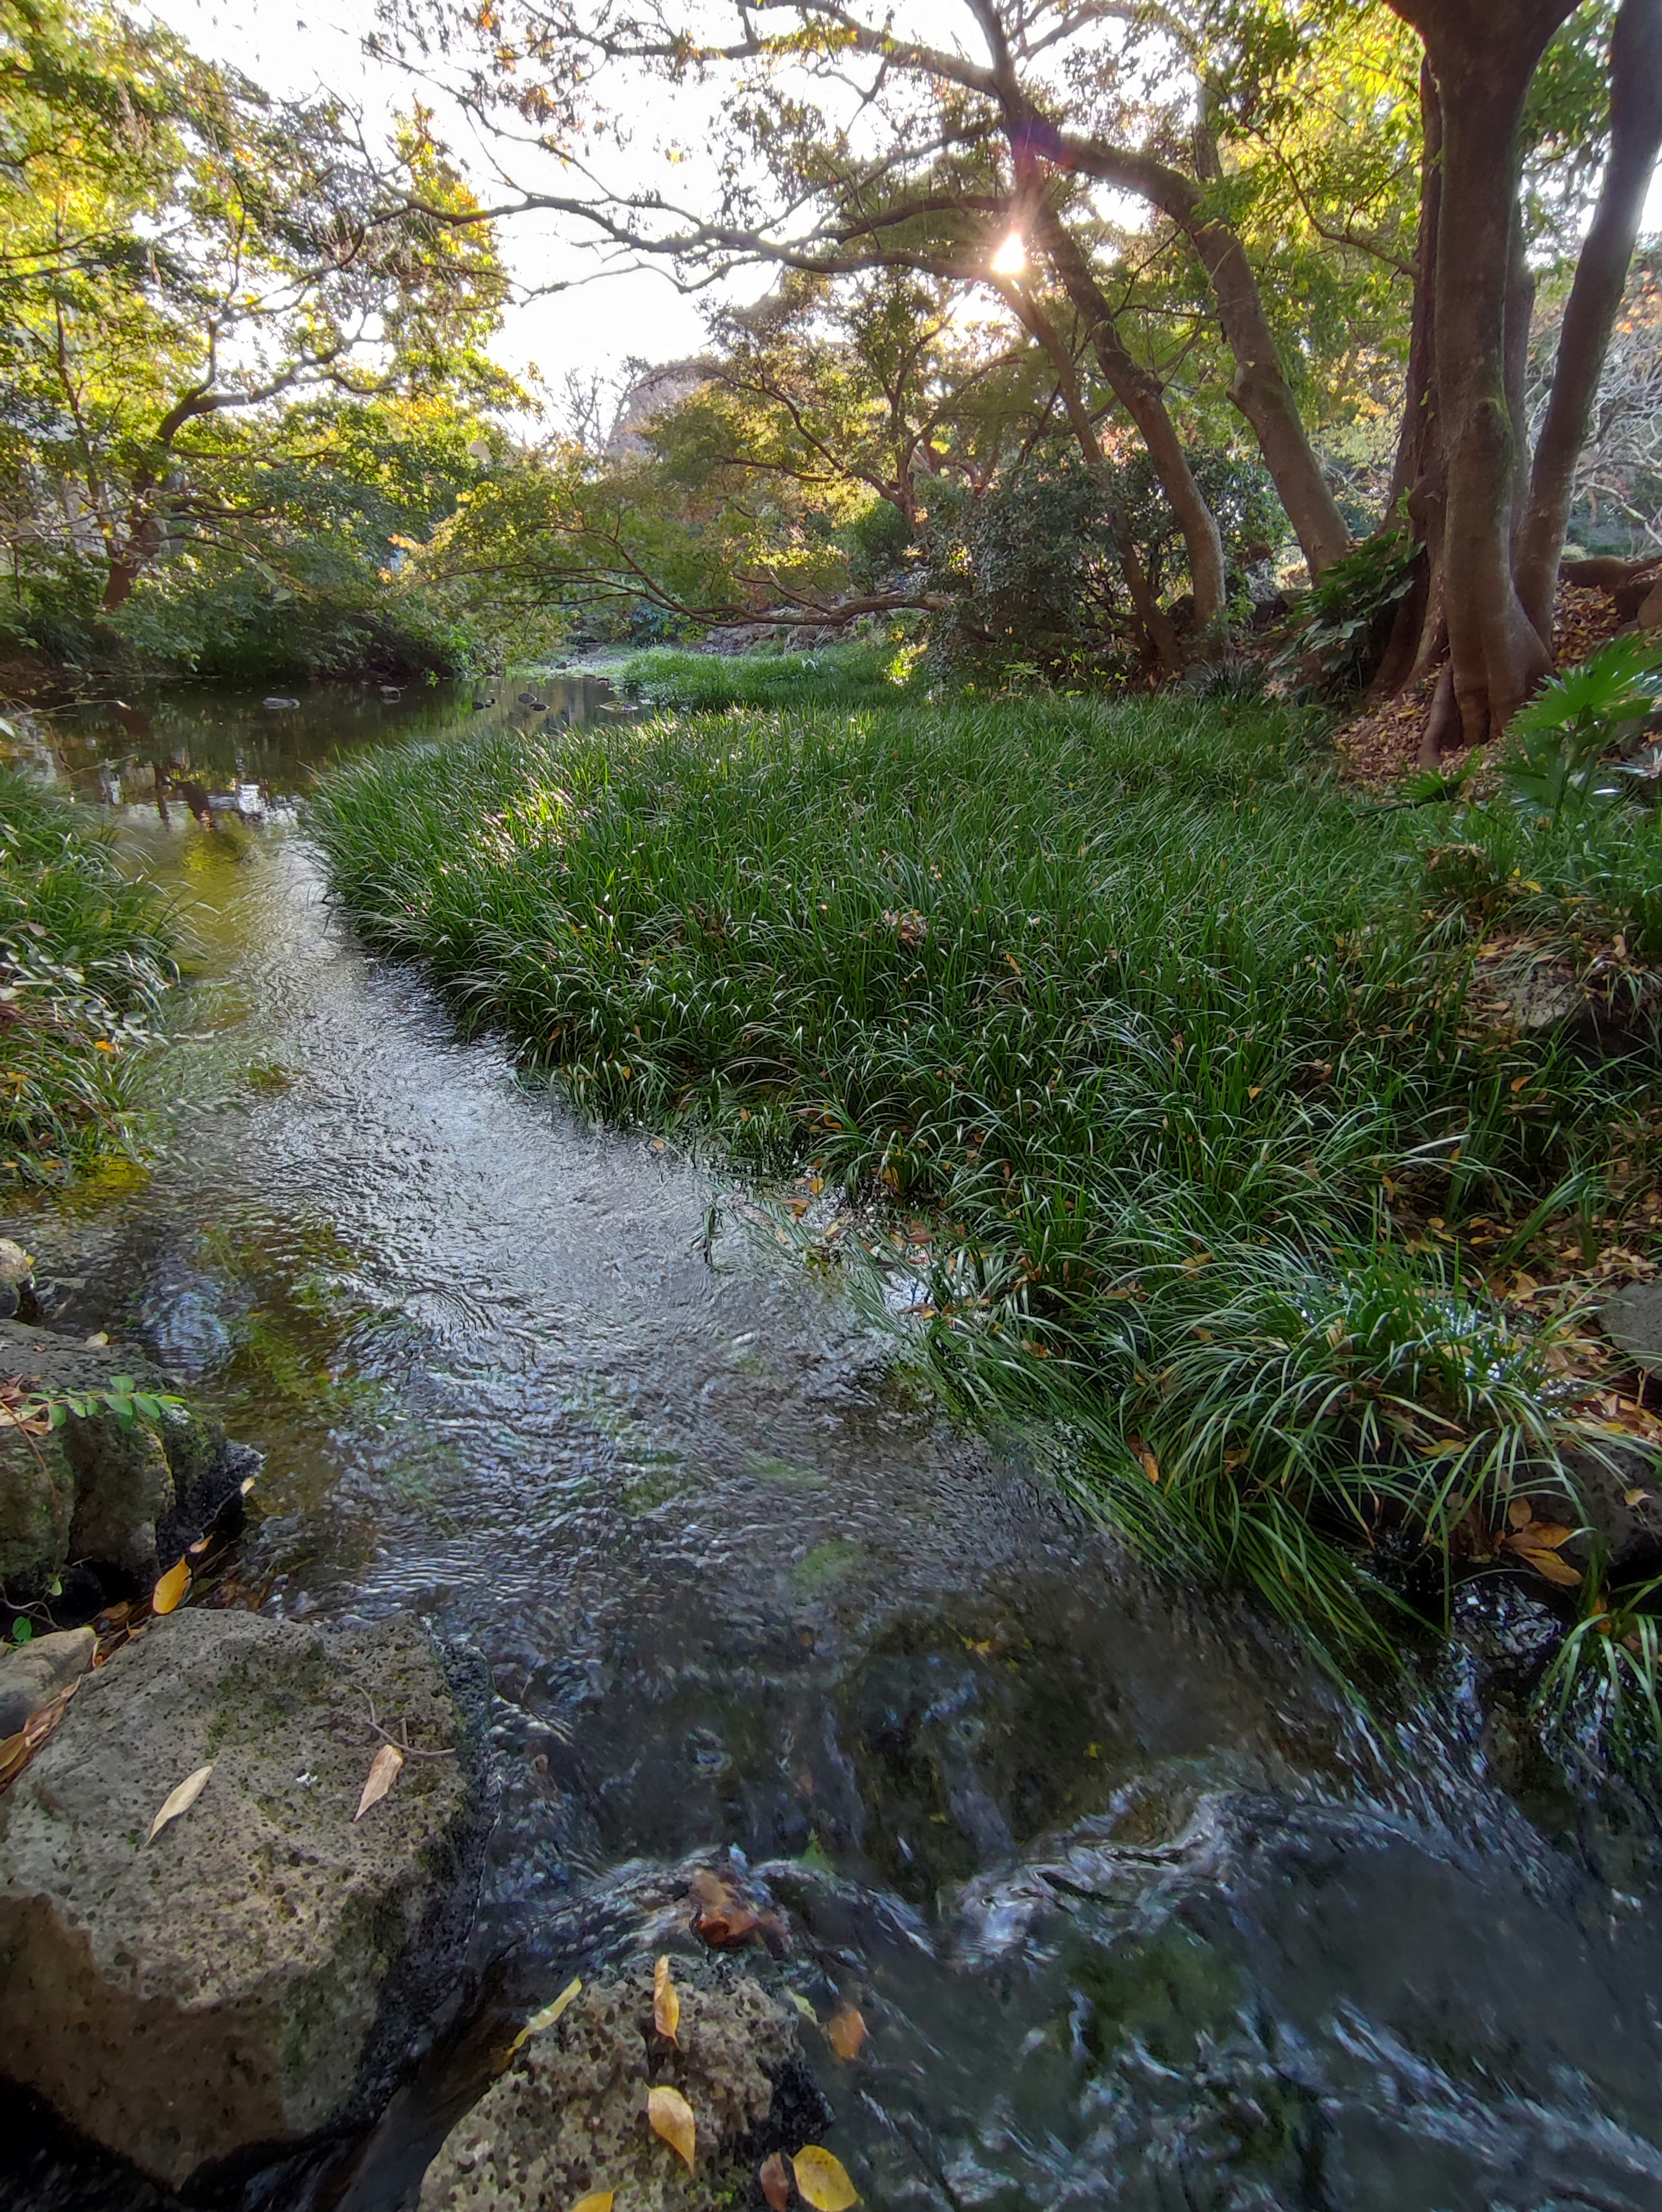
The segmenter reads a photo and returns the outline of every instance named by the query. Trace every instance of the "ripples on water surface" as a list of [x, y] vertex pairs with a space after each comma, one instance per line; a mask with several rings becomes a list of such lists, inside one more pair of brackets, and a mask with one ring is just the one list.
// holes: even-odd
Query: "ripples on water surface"
[[[286, 714], [204, 697], [64, 720], [55, 734], [59, 771], [119, 813], [126, 850], [186, 901], [198, 969], [192, 1031], [165, 1075], [181, 1103], [152, 1176], [27, 1218], [54, 1322], [142, 1342], [267, 1454], [248, 1572], [289, 1614], [416, 1607], [490, 1663], [503, 1792], [473, 1949], [487, 2007], [516, 2011], [667, 1928], [683, 1861], [735, 1850], [790, 1927], [789, 1954], [762, 1966], [826, 2012], [839, 1996], [861, 2005], [873, 2034], [854, 2069], [807, 2033], [839, 2148], [874, 2208], [1662, 2208], [1662, 1961], [1647, 1836], [1548, 1837], [1487, 1779], [1458, 1704], [1388, 1755], [1347, 1723], [1322, 1684], [1239, 1621], [1152, 1592], [1050, 1496], [888, 1379], [884, 1351], [820, 1284], [731, 1226], [719, 1186], [638, 1136], [594, 1131], [517, 1081], [498, 1044], [463, 1041], [415, 974], [367, 958], [329, 908], [295, 816], [315, 765], [387, 738], [505, 719], [446, 696], [395, 705], [341, 691]], [[466, 2057], [435, 2057], [348, 2191], [349, 2205], [387, 2212], [466, 2074]], [[155, 2201], [73, 2156], [33, 2169], [31, 2204], [117, 2206]], [[598, 695], [575, 682], [539, 696], [579, 718]]]

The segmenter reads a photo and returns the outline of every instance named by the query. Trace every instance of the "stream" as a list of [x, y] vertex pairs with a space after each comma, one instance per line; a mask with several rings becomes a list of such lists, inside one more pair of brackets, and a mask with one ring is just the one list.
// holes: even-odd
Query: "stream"
[[[1134, 1569], [1031, 1468], [956, 1431], [894, 1373], [893, 1348], [746, 1216], [742, 1194], [642, 1134], [596, 1129], [516, 1073], [499, 1041], [466, 1040], [415, 971], [368, 957], [327, 901], [301, 812], [318, 770], [363, 748], [447, 730], [612, 711], [592, 677], [539, 683], [536, 711], [457, 693], [320, 689], [294, 709], [200, 692], [58, 719], [52, 767], [118, 820], [123, 853], [181, 902], [194, 982], [186, 1032], [161, 1071], [164, 1137], [155, 1166], [11, 1214], [38, 1257], [46, 1319], [142, 1346], [265, 1456], [242, 1574], [274, 1613], [336, 1618], [411, 1607], [489, 1662], [501, 1794], [473, 1940], [468, 2011], [442, 2030], [388, 2119], [346, 2168], [248, 2198], [392, 2212], [472, 2089], [490, 2035], [582, 1974], [655, 1945], [689, 1861], [734, 1853], [789, 1938], [760, 1968], [825, 2018], [839, 1999], [861, 2008], [871, 2038], [852, 2065], [804, 2024], [827, 2131], [874, 2212], [1051, 2212], [1051, 2208], [1355, 2208], [1361, 2212], [1662, 2209], [1662, 1923], [1653, 1834], [1618, 1796], [1599, 1807], [1495, 1753], [1466, 1662], [1452, 1659], [1417, 1706], [1365, 1725], [1301, 1657], [1229, 1605], [1181, 1602]], [[9, 2202], [34, 2212], [137, 2212], [168, 2201], [102, 2156], [20, 2121]]]

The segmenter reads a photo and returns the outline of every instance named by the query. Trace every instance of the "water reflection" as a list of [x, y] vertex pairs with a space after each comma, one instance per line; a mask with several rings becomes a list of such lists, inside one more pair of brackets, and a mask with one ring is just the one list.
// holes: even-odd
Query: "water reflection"
[[[856, 2069], [807, 2035], [842, 2151], [874, 2207], [1434, 2207], [1662, 2206], [1656, 2139], [1662, 1959], [1641, 1838], [1619, 1890], [1525, 1821], [1451, 1723], [1396, 1760], [1354, 1731], [1324, 1682], [1221, 1603], [1184, 1606], [1143, 1583], [1028, 1474], [957, 1433], [891, 1380], [886, 1354], [835, 1298], [740, 1226], [720, 1184], [639, 1136], [593, 1130], [521, 1083], [499, 1043], [464, 1041], [414, 974], [368, 959], [329, 908], [296, 815], [319, 769], [389, 739], [582, 720], [606, 704], [598, 688], [543, 684], [445, 696], [332, 693], [295, 709], [194, 695], [87, 711], [55, 733], [55, 771], [111, 805], [128, 852], [182, 900], [196, 975], [191, 1032], [167, 1065], [172, 1132], [153, 1176], [30, 1217], [51, 1319], [144, 1343], [269, 1455], [248, 1565], [277, 1612], [347, 1613], [412, 1605], [490, 1663], [502, 1792], [472, 1960], [495, 2004], [527, 2007], [605, 1960], [680, 1940], [686, 1863], [721, 1856], [789, 1930], [786, 1954], [756, 1962], [825, 2016], [839, 1996], [860, 2002], [873, 2033]], [[354, 2184], [354, 2205], [388, 2208], [466, 2077], [466, 2058], [441, 2053]], [[56, 2152], [32, 2203], [92, 2202], [93, 2167]]]

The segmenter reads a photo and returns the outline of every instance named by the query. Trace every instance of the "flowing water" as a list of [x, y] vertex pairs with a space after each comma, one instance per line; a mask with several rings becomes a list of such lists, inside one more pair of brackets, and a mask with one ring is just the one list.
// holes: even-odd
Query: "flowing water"
[[[289, 710], [204, 695], [67, 718], [52, 736], [56, 771], [119, 816], [124, 849], [183, 902], [196, 975], [190, 1036], [168, 1056], [169, 1128], [155, 1169], [27, 1216], [50, 1322], [142, 1345], [266, 1455], [244, 1573], [276, 1613], [336, 1616], [411, 1607], [490, 1664], [501, 1793], [473, 1945], [472, 2014], [438, 2042], [389, 2123], [324, 2193], [362, 2212], [392, 2212], [478, 2073], [486, 2033], [594, 1967], [654, 1948], [673, 1925], [688, 1862], [731, 1864], [787, 1930], [764, 1971], [815, 2009], [857, 2003], [872, 2033], [853, 2065], [804, 2028], [835, 2147], [876, 2212], [1071, 2208], [1662, 2208], [1662, 1935], [1649, 1836], [1548, 1793], [1509, 1796], [1488, 1765], [1495, 1739], [1458, 1666], [1420, 1717], [1365, 1730], [1312, 1671], [1238, 1614], [1150, 1588], [1032, 1473], [958, 1432], [892, 1376], [892, 1356], [836, 1292], [747, 1224], [740, 1195], [641, 1135], [597, 1131], [517, 1079], [501, 1044], [464, 1040], [416, 973], [368, 957], [328, 903], [298, 810], [319, 767], [361, 748], [442, 729], [606, 712], [601, 685], [539, 685], [538, 708], [331, 690]], [[160, 2202], [107, 2161], [58, 2142], [33, 2147], [19, 2203], [121, 2209]]]

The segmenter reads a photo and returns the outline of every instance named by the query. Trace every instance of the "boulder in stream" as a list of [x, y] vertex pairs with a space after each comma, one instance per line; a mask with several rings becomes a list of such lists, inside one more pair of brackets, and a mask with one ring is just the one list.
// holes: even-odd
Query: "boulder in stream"
[[[13, 1603], [41, 1595], [70, 1561], [88, 1561], [130, 1578], [132, 1586], [146, 1588], [229, 1503], [259, 1458], [245, 1448], [228, 1445], [222, 1427], [182, 1402], [167, 1406], [159, 1418], [123, 1421], [113, 1410], [70, 1416], [62, 1427], [37, 1440], [12, 1434], [0, 1442], [0, 1583]], [[168, 1377], [131, 1348], [93, 1345], [44, 1329], [0, 1319], [0, 1378], [18, 1377], [46, 1395], [79, 1395], [107, 1392], [119, 1376], [130, 1377], [141, 1393], [167, 1394]]]
[[[324, 1628], [234, 1612], [189, 1609], [152, 1624], [81, 1683], [60, 1726], [0, 1801], [0, 1975], [9, 2023], [0, 2067], [77, 2128], [173, 2188], [224, 2160], [277, 2150], [367, 2118], [384, 2097], [418, 2029], [454, 1979], [484, 1829], [477, 1776], [456, 1693], [426, 1632], [411, 1619]], [[380, 1738], [369, 1723], [371, 1699], [381, 1726], [441, 1756], [408, 1759], [390, 1792], [360, 1821], [353, 1814]], [[212, 1771], [192, 1808], [147, 1841], [155, 1816], [176, 1786], [209, 1764]]]
[[[750, 1973], [679, 1956], [673, 1963], [681, 2005], [676, 2044], [654, 2033], [652, 1969], [584, 1988], [554, 2023], [528, 2038], [509, 2067], [447, 2137], [423, 2181], [418, 2212], [563, 2212], [589, 2193], [612, 2191], [627, 2212], [705, 2212], [714, 2205], [744, 2203], [756, 2160], [789, 2136], [767, 2129], [776, 2104], [813, 2112], [817, 2123], [825, 2111], [802, 2071], [793, 2017]], [[678, 2088], [695, 2115], [697, 2148], [692, 2172], [648, 2124], [648, 2092], [660, 2083]]]

